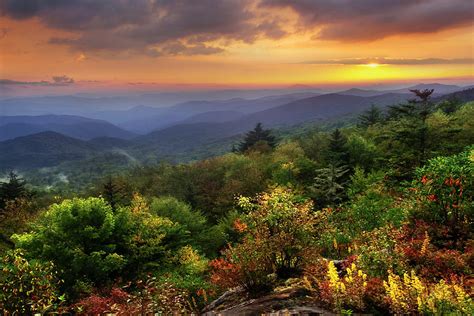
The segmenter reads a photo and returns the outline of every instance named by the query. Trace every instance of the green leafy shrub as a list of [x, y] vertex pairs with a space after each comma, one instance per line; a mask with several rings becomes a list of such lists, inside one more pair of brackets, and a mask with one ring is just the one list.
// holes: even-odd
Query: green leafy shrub
[[222, 287], [233, 287], [239, 285], [243, 287], [253, 294], [267, 290], [272, 286], [271, 273], [281, 278], [286, 278], [299, 275], [302, 271], [305, 261], [317, 255], [317, 250], [314, 246], [315, 225], [317, 221], [317, 216], [312, 210], [312, 202], [300, 197], [289, 189], [277, 187], [268, 193], [263, 193], [254, 200], [249, 198], [241, 197], [238, 202], [239, 206], [249, 212], [244, 221], [235, 223], [236, 229], [244, 234], [242, 241], [224, 251], [224, 257], [210, 262], [214, 272], [211, 277], [214, 283]]
[[225, 243], [222, 235], [218, 235], [217, 231], [207, 223], [207, 219], [198, 211], [193, 210], [188, 204], [180, 201], [173, 197], [161, 197], [157, 198], [153, 198], [150, 204], [150, 212], [155, 215], [165, 218], [167, 218], [176, 223], [182, 228], [182, 232], [181, 236], [183, 244], [188, 244], [209, 255], [216, 255], [220, 247], [222, 247]]
[[451, 238], [464, 240], [468, 238], [472, 229], [472, 219], [474, 215], [474, 147], [470, 147], [469, 149], [462, 153], [456, 155], [431, 159], [424, 167], [417, 169], [414, 184], [414, 195], [420, 204], [413, 214], [414, 219], [421, 219], [431, 222], [444, 224], [450, 227]]
[[387, 277], [387, 271], [393, 271], [401, 273], [407, 270], [407, 264], [405, 258], [397, 249], [397, 239], [399, 239], [400, 232], [399, 229], [389, 226], [385, 226], [362, 234], [359, 237], [354, 243], [355, 250], [358, 255], [358, 262], [361, 268], [372, 276], [381, 277]]
[[65, 282], [64, 287], [70, 294], [77, 295], [82, 291], [97, 286], [103, 286], [111, 282], [117, 277], [122, 275], [129, 279], [153, 269], [165, 259], [169, 250], [178, 248], [182, 246], [179, 227], [168, 219], [152, 215], [148, 210], [146, 202], [140, 196], [135, 196], [130, 207], [121, 208], [114, 212], [109, 205], [101, 198], [94, 198], [66, 200], [59, 204], [54, 204], [32, 225], [32, 232], [13, 236], [17, 246], [26, 250], [28, 255], [33, 258], [51, 261], [57, 266]]

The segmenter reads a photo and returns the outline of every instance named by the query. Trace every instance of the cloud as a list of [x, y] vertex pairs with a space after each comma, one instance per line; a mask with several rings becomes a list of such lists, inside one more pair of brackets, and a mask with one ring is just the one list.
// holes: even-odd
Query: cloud
[[70, 77], [64, 75], [62, 76], [54, 76], [52, 77], [52, 81], [19, 81], [7, 79], [0, 79], [0, 86], [19, 85], [23, 85], [44, 86], [64, 86], [74, 84], [74, 79]]
[[191, 45], [186, 45], [181, 42], [177, 41], [176, 42], [168, 43], [158, 48], [152, 48], [148, 49], [146, 53], [150, 56], [154, 57], [166, 55], [170, 55], [174, 56], [179, 55], [209, 55], [219, 53], [224, 51], [224, 49], [217, 47], [209, 46], [199, 43]]
[[302, 64], [325, 65], [364, 65], [369, 64], [392, 65], [435, 65], [458, 64], [474, 64], [474, 58], [457, 58], [453, 59], [431, 58], [406, 59], [402, 58], [394, 58], [376, 57], [374, 58], [358, 58], [338, 59], [320, 60], [306, 61], [299, 63]]
[[9, 28], [0, 28], [0, 39], [1, 39], [5, 38], [10, 30]]
[[54, 84], [70, 84], [74, 83], [74, 79], [65, 75], [61, 76], [54, 76], [52, 77]]
[[66, 1], [48, 0], [0, 0], [0, 10], [5, 15], [15, 19], [37, 18], [48, 27], [75, 32], [75, 36], [51, 38], [49, 43], [68, 46], [79, 51], [137, 51], [151, 55], [202, 55], [220, 53], [224, 49], [211, 43], [219, 40], [253, 43], [259, 36], [277, 38], [285, 34], [277, 21], [267, 21], [258, 17], [248, 8], [255, 3], [251, 0], [141, 0], [70, 0]]
[[7, 85], [47, 85], [51, 84], [50, 82], [46, 81], [37, 81], [33, 82], [23, 81], [18, 81], [7, 79], [0, 79], [0, 85], [4, 86]]
[[[68, 46], [76, 52], [140, 53], [152, 56], [175, 55], [205, 55], [222, 53], [231, 42], [252, 43], [261, 38], [279, 39], [290, 34], [289, 29], [293, 32], [308, 32], [316, 38], [328, 40], [353, 41], [364, 41], [377, 40], [393, 35], [408, 34], [431, 33], [466, 25], [472, 24], [474, 5], [472, 0], [331, 0], [99, 0], [0, 0], [0, 15], [19, 20], [35, 18], [50, 28], [71, 32], [68, 36], [50, 38], [51, 44]], [[289, 8], [296, 13], [297, 19], [287, 14], [283, 8]]]
[[84, 53], [80, 53], [76, 58], [75, 60], [78, 62], [82, 62], [87, 59], [87, 57]]
[[473, 20], [474, 4], [473, 0], [426, 0], [422, 1], [408, 0], [359, 0], [355, 1], [349, 0], [262, 0], [261, 7], [285, 8], [290, 8], [298, 15], [300, 27], [304, 29], [320, 29], [317, 38], [332, 40], [357, 41], [378, 40], [392, 35], [405, 34], [432, 33], [460, 26], [472, 24]]

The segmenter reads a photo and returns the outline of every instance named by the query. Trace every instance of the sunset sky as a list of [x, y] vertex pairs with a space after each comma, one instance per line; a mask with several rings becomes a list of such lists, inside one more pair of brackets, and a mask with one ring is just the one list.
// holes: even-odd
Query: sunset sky
[[136, 0], [35, 0], [0, 0], [0, 85], [62, 86], [111, 84], [109, 85], [194, 85], [277, 86], [297, 84], [361, 84], [388, 82], [428, 81], [470, 83], [474, 76], [474, 1], [470, 0], [327, 0]]

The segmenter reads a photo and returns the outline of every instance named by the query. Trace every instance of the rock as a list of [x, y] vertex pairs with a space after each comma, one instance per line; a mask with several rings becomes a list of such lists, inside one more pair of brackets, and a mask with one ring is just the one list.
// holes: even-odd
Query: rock
[[317, 306], [313, 300], [307, 296], [307, 290], [300, 286], [286, 287], [278, 289], [269, 294], [253, 299], [249, 299], [241, 289], [228, 291], [216, 300], [207, 306], [207, 308], [203, 311], [203, 315], [210, 316], [215, 316], [220, 315], [224, 316], [239, 315], [273, 315], [277, 316], [282, 315], [336, 315]]

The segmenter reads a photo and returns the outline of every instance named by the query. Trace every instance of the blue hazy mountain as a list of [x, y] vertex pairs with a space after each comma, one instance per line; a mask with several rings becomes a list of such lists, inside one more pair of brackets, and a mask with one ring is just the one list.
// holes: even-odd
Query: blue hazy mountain
[[[238, 140], [241, 134], [254, 127], [257, 122], [262, 122], [267, 128], [288, 127], [307, 122], [322, 122], [354, 116], [373, 105], [383, 107], [404, 102], [411, 97], [411, 94], [389, 93], [367, 97], [334, 93], [305, 98], [252, 113], [245, 113], [237, 111], [211, 111], [195, 114], [168, 126], [157, 129], [149, 133], [131, 138], [114, 135], [104, 135], [103, 129], [94, 130], [87, 127], [89, 123], [99, 121], [104, 126], [110, 127], [111, 123], [74, 116], [2, 117], [0, 126], [13, 125], [32, 134], [39, 125], [38, 121], [54, 127], [58, 118], [74, 127], [83, 126], [88, 133], [72, 137], [63, 133], [72, 131], [66, 128], [62, 133], [48, 131], [0, 142], [0, 170], [12, 168], [27, 169], [58, 165], [65, 161], [79, 161], [107, 153], [125, 157], [127, 161], [150, 159], [155, 162], [164, 159], [175, 161], [179, 157], [198, 159], [210, 154], [202, 151], [215, 147], [221, 150], [229, 139]], [[455, 97], [465, 102], [474, 100], [474, 88], [436, 97], [434, 102]], [[210, 109], [207, 103], [202, 109]], [[125, 132], [125, 136], [129, 136], [130, 132]], [[112, 131], [118, 131], [116, 126]], [[73, 132], [79, 133], [80, 129]]]
[[0, 140], [5, 140], [36, 133], [44, 131], [52, 131], [60, 133], [64, 135], [80, 139], [90, 139], [100, 137], [111, 137], [127, 139], [135, 136], [135, 134], [118, 127], [104, 120], [97, 120], [83, 117], [67, 115], [42, 115], [40, 116], [0, 116]]

